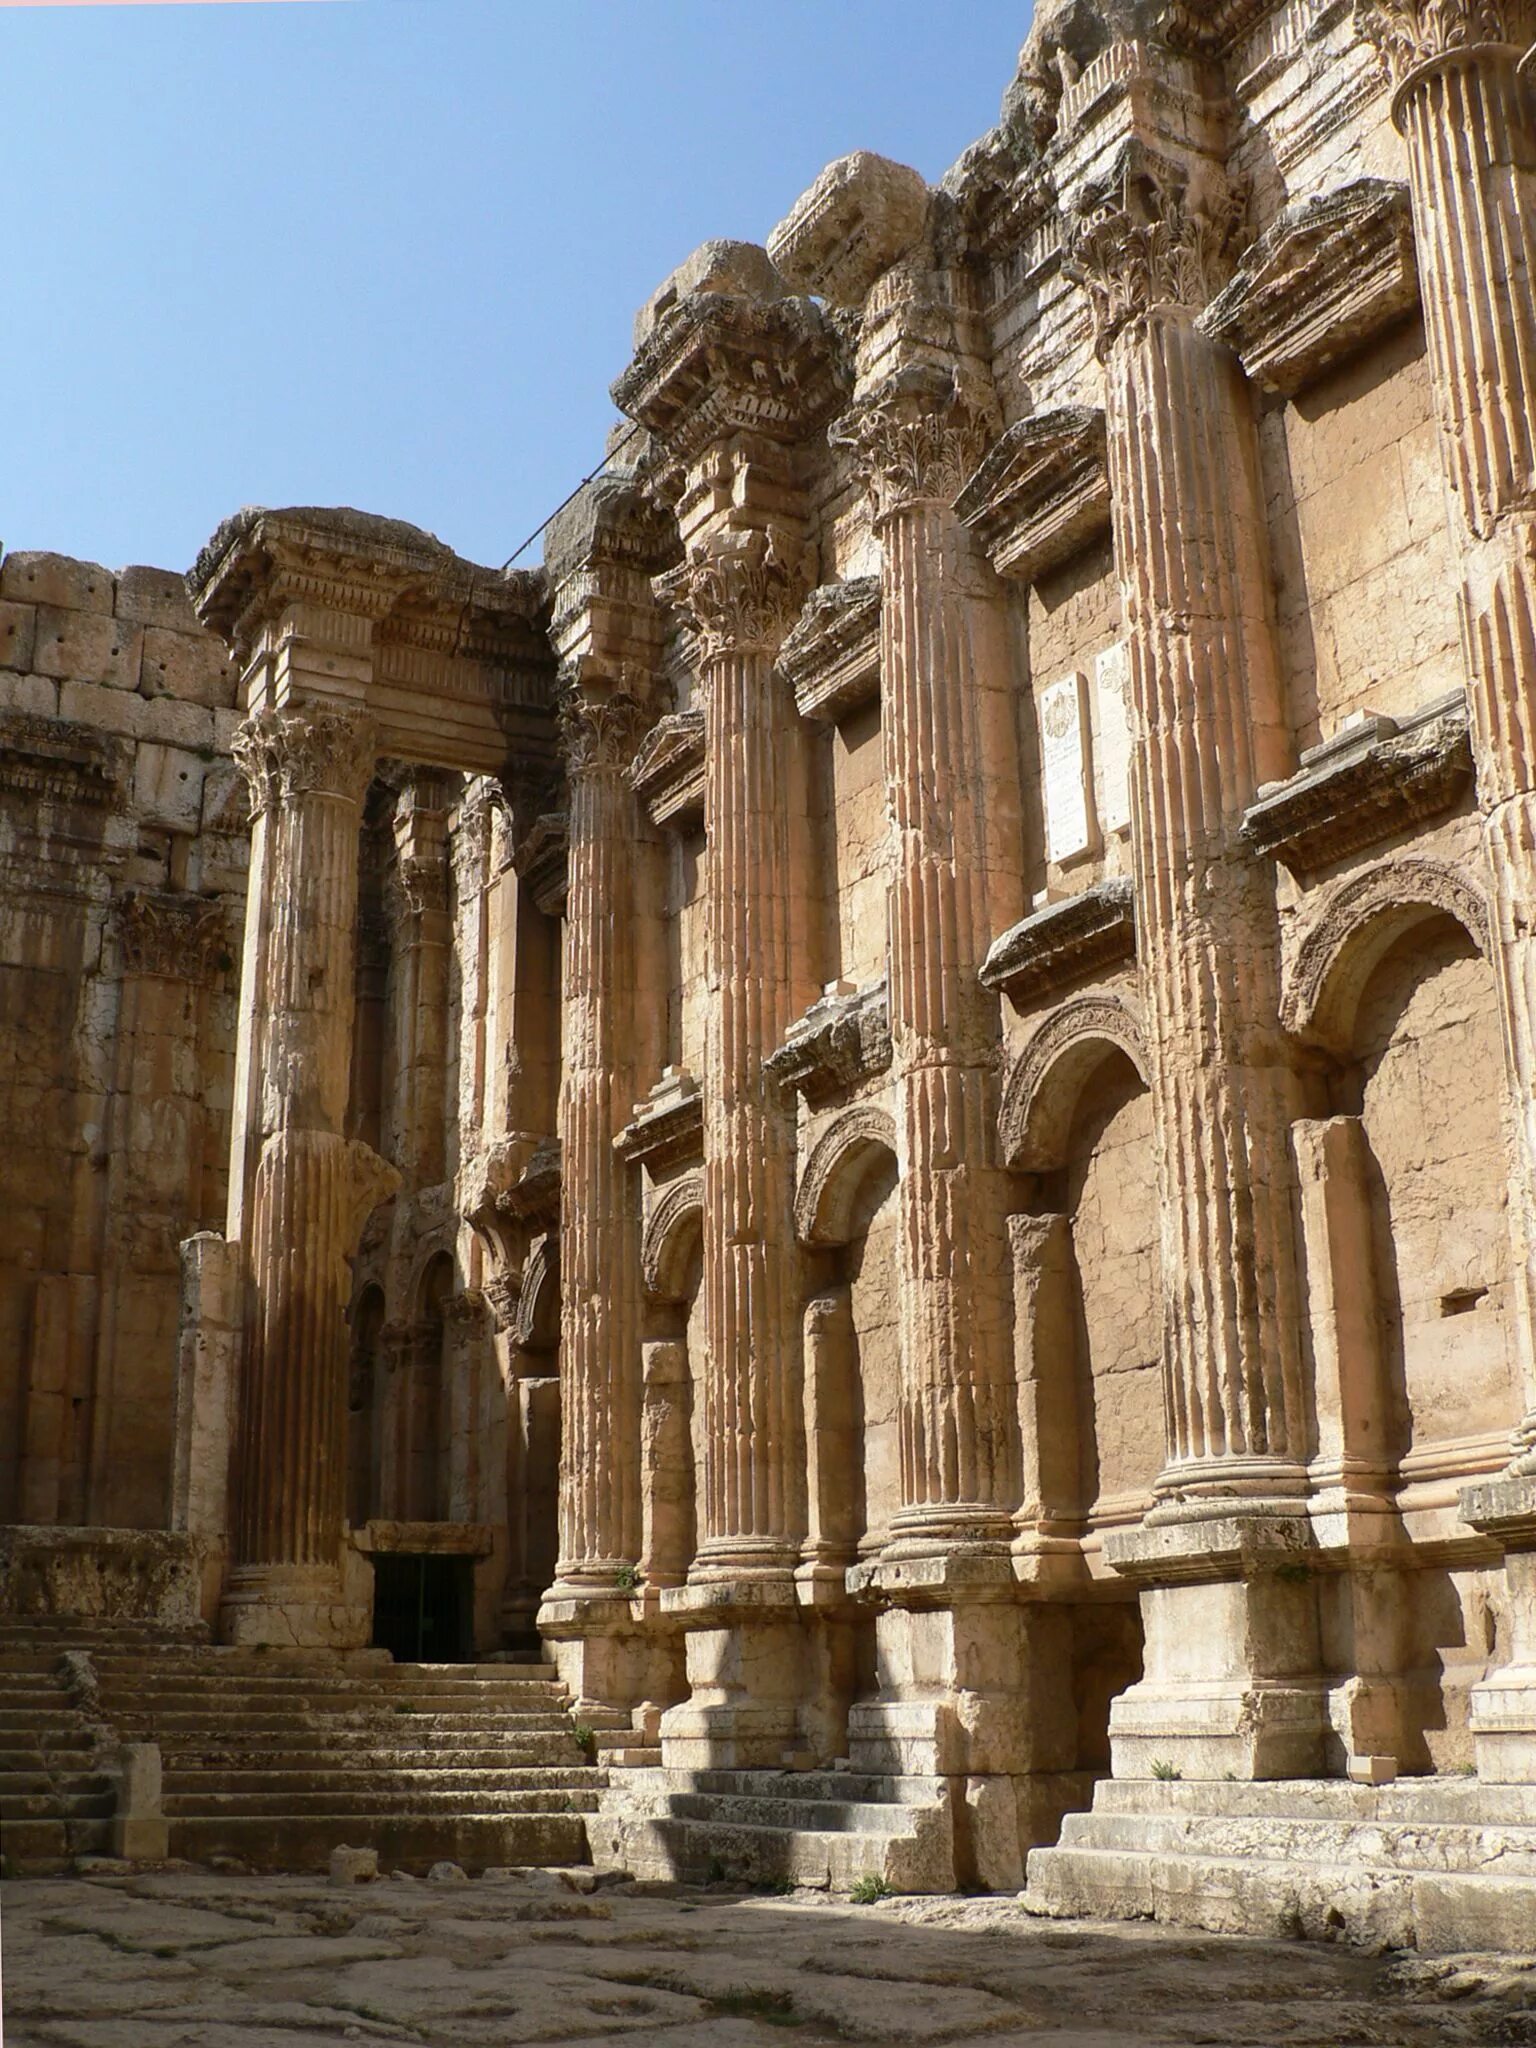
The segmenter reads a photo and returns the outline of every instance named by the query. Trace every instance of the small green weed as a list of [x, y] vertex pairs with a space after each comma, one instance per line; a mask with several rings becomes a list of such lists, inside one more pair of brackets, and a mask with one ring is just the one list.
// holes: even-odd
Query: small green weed
[[595, 1742], [594, 1731], [590, 1725], [582, 1721], [575, 1721], [572, 1727], [572, 1733], [579, 1747], [590, 1754], [594, 1747]]
[[1157, 1759], [1152, 1762], [1151, 1771], [1153, 1779], [1164, 1782], [1172, 1782], [1181, 1780], [1182, 1774], [1180, 1770], [1172, 1761], [1165, 1759]]
[[855, 1881], [849, 1892], [850, 1901], [857, 1905], [873, 1905], [890, 1896], [890, 1887], [882, 1876], [875, 1874], [866, 1874]]
[[640, 1582], [639, 1572], [633, 1564], [626, 1563], [619, 1566], [615, 1574], [615, 1585], [621, 1593], [631, 1594], [638, 1590]]

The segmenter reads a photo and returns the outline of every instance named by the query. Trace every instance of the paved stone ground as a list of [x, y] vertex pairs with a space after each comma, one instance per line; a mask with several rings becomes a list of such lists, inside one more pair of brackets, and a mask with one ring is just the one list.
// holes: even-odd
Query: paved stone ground
[[1366, 1957], [1347, 1950], [1186, 1935], [1152, 1926], [1035, 1922], [1009, 1900], [892, 1901], [861, 1908], [839, 1899], [687, 1892], [662, 1897], [622, 1886], [580, 1896], [546, 1874], [451, 1882], [391, 1879], [345, 1891], [316, 1880], [180, 1873], [12, 1882], [0, 1888], [6, 2048], [303, 2048], [352, 2042], [479, 2048], [528, 2043], [658, 2043], [660, 2048], [752, 2048], [790, 2041], [1047, 2048], [1182, 2048], [1195, 2043], [1294, 2048], [1487, 2048], [1536, 2043], [1536, 1959]]

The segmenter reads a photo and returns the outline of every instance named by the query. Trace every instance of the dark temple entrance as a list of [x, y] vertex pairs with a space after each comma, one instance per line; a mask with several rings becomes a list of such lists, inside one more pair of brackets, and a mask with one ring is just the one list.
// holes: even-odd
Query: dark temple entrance
[[466, 1661], [472, 1656], [473, 1576], [474, 1560], [467, 1556], [400, 1553], [374, 1555], [373, 1646], [387, 1649], [399, 1661], [445, 1662]]

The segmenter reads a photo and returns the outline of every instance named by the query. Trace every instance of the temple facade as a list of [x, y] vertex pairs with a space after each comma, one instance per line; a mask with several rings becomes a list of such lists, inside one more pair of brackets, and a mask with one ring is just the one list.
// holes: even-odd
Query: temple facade
[[412, 526], [343, 510], [246, 511], [222, 526], [186, 579], [14, 553], [0, 567], [0, 1001], [3, 1005], [0, 1510], [12, 1610], [203, 1625], [232, 1648], [445, 1661], [543, 1649], [607, 1762], [590, 1851], [634, 1870], [1021, 1889], [1038, 1909], [1497, 1945], [1536, 1909], [1536, 53], [1531, 0], [1043, 0], [999, 121], [938, 184], [867, 153], [831, 164], [762, 245], [706, 243], [640, 309], [606, 465], [549, 523], [541, 570], [477, 568]]

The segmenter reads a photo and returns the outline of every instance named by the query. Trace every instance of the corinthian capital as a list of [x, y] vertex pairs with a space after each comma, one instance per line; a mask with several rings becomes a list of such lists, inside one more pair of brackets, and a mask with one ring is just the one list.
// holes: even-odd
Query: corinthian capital
[[796, 618], [811, 580], [805, 569], [803, 546], [770, 527], [743, 530], [727, 528], [710, 535], [680, 566], [655, 580], [658, 598], [684, 611], [697, 637], [703, 660], [739, 653], [774, 654]]
[[223, 967], [230, 965], [225, 909], [220, 903], [205, 898], [161, 892], [135, 891], [115, 900], [113, 914], [124, 972], [194, 983], [210, 982]]
[[1246, 209], [1246, 189], [1212, 172], [1206, 179], [1141, 150], [1131, 150], [1108, 180], [1087, 195], [1069, 238], [1068, 272], [1085, 286], [1094, 321], [1098, 354], [1104, 359], [1121, 332], [1138, 327], [1158, 308], [1200, 312], [1231, 277], [1242, 234]]
[[1357, 0], [1355, 15], [1358, 30], [1377, 47], [1394, 85], [1401, 86], [1419, 67], [1480, 45], [1499, 45], [1525, 52], [1536, 39], [1536, 0]]
[[898, 372], [848, 412], [830, 432], [832, 443], [850, 449], [867, 471], [878, 520], [907, 506], [924, 502], [952, 504], [997, 431], [998, 420], [991, 396], [982, 389], [966, 390], [954, 372], [937, 366], [914, 366]]
[[325, 794], [359, 804], [372, 775], [378, 749], [377, 731], [367, 718], [347, 710], [314, 706], [292, 711], [265, 710], [248, 719], [234, 736], [233, 758], [248, 782], [252, 817], [308, 794]]
[[570, 777], [627, 774], [641, 742], [654, 721], [654, 714], [637, 696], [624, 692], [599, 695], [571, 686], [561, 696], [558, 713], [561, 743]]

